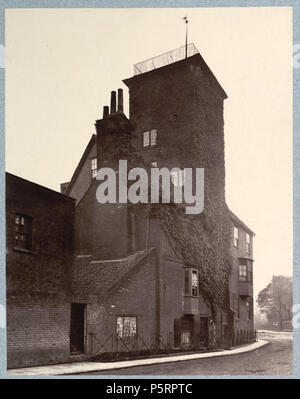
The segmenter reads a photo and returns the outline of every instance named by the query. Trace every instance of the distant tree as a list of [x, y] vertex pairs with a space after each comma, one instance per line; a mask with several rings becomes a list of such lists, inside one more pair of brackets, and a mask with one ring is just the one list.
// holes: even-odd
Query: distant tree
[[292, 320], [293, 290], [293, 284], [292, 277], [286, 276], [273, 276], [272, 280], [267, 286], [267, 287], [260, 291], [258, 295], [257, 302], [259, 308], [261, 312], [265, 314], [269, 321], [276, 321], [280, 323], [280, 329], [282, 329], [284, 320]]
[[268, 329], [270, 326], [270, 322], [264, 313], [262, 313], [259, 309], [255, 309], [257, 310], [254, 313], [254, 322], [257, 330], [258, 329]]

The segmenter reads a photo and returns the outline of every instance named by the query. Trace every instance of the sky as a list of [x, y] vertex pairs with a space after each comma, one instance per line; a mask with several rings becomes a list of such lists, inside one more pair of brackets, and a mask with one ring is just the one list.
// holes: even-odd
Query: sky
[[133, 76], [133, 64], [185, 45], [185, 26], [181, 18], [187, 13], [189, 20], [189, 42], [193, 42], [228, 95], [224, 108], [225, 136], [226, 197], [229, 208], [256, 233], [254, 240], [254, 287], [255, 295], [268, 284], [273, 275], [291, 275], [293, 241], [292, 216], [292, 10], [288, 7], [244, 8], [141, 9], [6, 9], [6, 171], [58, 191], [60, 183], [69, 181], [94, 130], [94, 121], [102, 117], [102, 107], [109, 104], [111, 90], [124, 89], [125, 110], [128, 110], [128, 90], [121, 80]]

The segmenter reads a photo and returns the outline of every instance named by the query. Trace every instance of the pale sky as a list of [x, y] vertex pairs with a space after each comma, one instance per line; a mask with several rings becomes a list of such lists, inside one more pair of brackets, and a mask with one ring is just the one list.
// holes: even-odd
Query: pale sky
[[133, 76], [133, 64], [182, 46], [185, 39], [184, 23], [179, 19], [187, 13], [189, 17], [189, 42], [193, 42], [228, 95], [225, 105], [226, 197], [229, 206], [256, 234], [254, 241], [254, 283], [255, 295], [268, 283], [273, 274], [292, 275], [292, 230], [292, 9], [287, 7], [244, 8], [141, 9], [18, 9], [6, 10], [6, 170], [19, 176], [59, 191], [59, 184], [70, 179], [94, 130], [94, 120], [101, 118], [103, 105], [109, 105], [110, 91], [123, 87], [125, 92], [125, 104], [128, 100], [127, 89], [120, 80]]

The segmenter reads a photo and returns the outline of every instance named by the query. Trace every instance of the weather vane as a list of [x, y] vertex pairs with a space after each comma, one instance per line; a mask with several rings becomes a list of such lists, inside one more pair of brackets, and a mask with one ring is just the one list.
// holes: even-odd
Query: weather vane
[[185, 58], [187, 58], [187, 52], [188, 36], [188, 18], [187, 14], [182, 18], [181, 19], [185, 22], [186, 30], [186, 35], [185, 50]]

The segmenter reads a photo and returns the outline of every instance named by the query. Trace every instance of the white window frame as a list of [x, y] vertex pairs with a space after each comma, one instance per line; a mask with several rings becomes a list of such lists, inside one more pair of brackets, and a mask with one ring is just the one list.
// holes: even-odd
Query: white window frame
[[92, 158], [91, 161], [91, 177], [92, 179], [96, 178], [97, 174], [97, 158], [95, 157], [96, 158]]
[[155, 146], [157, 143], [157, 131], [158, 130], [154, 129], [150, 131], [150, 146]]
[[[199, 288], [199, 282], [198, 271], [196, 270], [192, 270], [191, 275], [191, 290], [192, 296], [198, 296]], [[195, 292], [197, 293], [194, 293]]]
[[145, 148], [150, 146], [150, 132], [148, 131], [144, 131], [146, 132], [143, 132], [142, 136], [143, 144], [143, 148]]
[[238, 247], [239, 239], [239, 230], [237, 226], [234, 226], [233, 231], [233, 243], [235, 247]]
[[239, 264], [239, 281], [246, 282], [248, 281], [248, 266], [246, 263], [245, 265]]
[[246, 233], [246, 252], [249, 256], [251, 252], [251, 245], [250, 234], [248, 233]]

